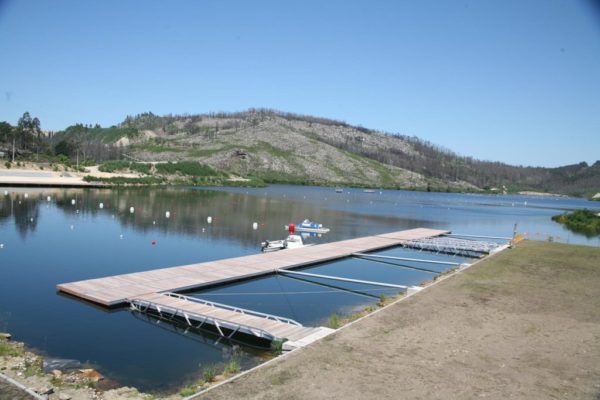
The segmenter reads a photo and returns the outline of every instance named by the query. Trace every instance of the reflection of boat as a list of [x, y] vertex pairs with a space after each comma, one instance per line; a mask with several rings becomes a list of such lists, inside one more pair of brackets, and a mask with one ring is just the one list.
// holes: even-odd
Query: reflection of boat
[[304, 239], [311, 237], [322, 237], [322, 235], [321, 233], [313, 232], [300, 232], [301, 237]]
[[307, 219], [304, 220], [304, 221], [294, 226], [296, 231], [301, 232], [327, 233], [331, 230], [328, 228], [324, 228], [322, 224], [316, 223], [311, 221]]
[[292, 249], [296, 248], [305, 247], [301, 236], [292, 234], [290, 234], [286, 239], [280, 240], [275, 240], [271, 241], [267, 240], [261, 243], [261, 248], [262, 252], [269, 252], [281, 250], [286, 249]]

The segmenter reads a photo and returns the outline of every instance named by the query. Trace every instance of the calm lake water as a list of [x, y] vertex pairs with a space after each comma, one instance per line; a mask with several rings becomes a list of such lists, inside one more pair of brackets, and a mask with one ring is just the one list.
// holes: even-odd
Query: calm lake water
[[[56, 293], [55, 286], [59, 283], [258, 253], [261, 240], [284, 238], [284, 224], [309, 218], [331, 228], [331, 232], [321, 237], [307, 238], [308, 242], [319, 243], [418, 227], [427, 227], [469, 234], [511, 236], [514, 224], [530, 238], [599, 246], [600, 241], [570, 232], [549, 218], [555, 214], [578, 208], [598, 208], [597, 204], [579, 199], [385, 191], [368, 194], [356, 189], [336, 194], [332, 188], [273, 186], [265, 189], [228, 188], [222, 189], [183, 188], [98, 190], [1, 188], [0, 197], [0, 331], [10, 331], [14, 337], [50, 357], [73, 359], [89, 364], [119, 384], [135, 386], [143, 390], [168, 391], [199, 377], [203, 367], [214, 364], [221, 365], [235, 356], [245, 369], [263, 361], [269, 352], [221, 340], [211, 335], [189, 332], [133, 314], [127, 310], [104, 310]], [[279, 276], [268, 277], [192, 293], [193, 296], [293, 318], [306, 325], [324, 325], [332, 313], [344, 315], [376, 303], [380, 294], [393, 295], [394, 290], [362, 285], [302, 280]], [[310, 268], [310, 272], [409, 285], [431, 279], [432, 273], [404, 269], [390, 264], [359, 259], [346, 259]], [[404, 256], [424, 255], [409, 250], [391, 249], [380, 254]], [[449, 259], [445, 256], [427, 254], [427, 258]], [[260, 224], [257, 230], [252, 229], [252, 222]]]

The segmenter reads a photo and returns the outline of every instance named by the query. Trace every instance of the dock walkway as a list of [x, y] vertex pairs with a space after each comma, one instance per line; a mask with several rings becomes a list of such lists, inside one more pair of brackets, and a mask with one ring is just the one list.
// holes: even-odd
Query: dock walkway
[[408, 230], [359, 238], [276, 252], [259, 254], [221, 260], [99, 278], [56, 285], [59, 291], [105, 306], [113, 306], [129, 303], [129, 300], [150, 293], [175, 292], [230, 282], [273, 273], [280, 269], [291, 269], [347, 257], [355, 253], [363, 253], [399, 245], [405, 241], [439, 236], [448, 233], [447, 231], [419, 228]]
[[206, 324], [216, 328], [221, 336], [230, 337], [238, 332], [268, 340], [286, 340], [287, 348], [301, 347], [332, 332], [328, 327], [305, 327], [295, 321], [285, 318], [181, 295], [174, 292], [226, 283], [333, 260], [351, 256], [356, 253], [363, 253], [399, 245], [411, 240], [430, 238], [449, 233], [446, 231], [420, 228], [409, 230], [365, 237], [270, 253], [264, 253], [222, 260], [119, 275], [57, 285], [60, 291], [104, 306], [127, 304], [134, 310], [143, 313], [153, 313], [169, 320], [178, 320], [197, 330]]

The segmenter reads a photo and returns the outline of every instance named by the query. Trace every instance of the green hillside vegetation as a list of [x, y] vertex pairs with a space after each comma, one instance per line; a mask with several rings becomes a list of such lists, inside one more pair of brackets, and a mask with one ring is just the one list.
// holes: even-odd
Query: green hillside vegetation
[[257, 177], [231, 179], [228, 173], [194, 161], [187, 161], [160, 163], [153, 165], [149, 163], [130, 162], [123, 160], [110, 160], [99, 166], [99, 171], [110, 173], [138, 173], [142, 176], [134, 177], [125, 177], [121, 176], [111, 177], [99, 177], [87, 176], [83, 179], [87, 181], [115, 185], [164, 185], [168, 184], [185, 185], [222, 186], [237, 186], [258, 187], [265, 186], [265, 182]]
[[164, 164], [156, 164], [155, 168], [158, 173], [165, 174], [171, 174], [169, 175], [177, 174], [194, 177], [226, 177], [229, 175], [223, 171], [219, 171], [207, 165], [201, 164], [197, 162], [187, 161], [180, 161], [182, 162], [173, 163], [169, 162]]
[[57, 137], [62, 139], [75, 138], [79, 136], [85, 136], [85, 140], [97, 140], [106, 143], [111, 143], [116, 141], [123, 137], [134, 138], [139, 135], [138, 129], [128, 126], [114, 126], [103, 128], [98, 125], [93, 126], [88, 126], [81, 124], [77, 124], [70, 126], [60, 133]]
[[109, 161], [99, 166], [99, 171], [104, 172], [110, 173], [117, 172], [125, 172], [129, 171], [132, 172], [136, 172], [144, 174], [150, 174], [151, 164], [145, 163], [130, 162], [123, 160], [112, 160], [114, 161]]
[[[224, 181], [224, 176], [229, 175], [273, 183], [283, 183], [443, 191], [487, 191], [491, 193], [529, 191], [575, 195], [589, 198], [600, 191], [600, 160], [589, 166], [586, 162], [555, 168], [517, 166], [465, 157], [414, 136], [378, 131], [336, 120], [264, 109], [252, 109], [242, 112], [159, 116], [149, 112], [127, 117], [122, 123], [106, 128], [96, 125], [76, 124], [58, 132], [42, 134], [39, 120], [25, 113], [16, 127], [0, 121], [0, 149], [7, 153], [16, 137], [16, 159], [29, 159], [66, 157], [79, 166], [111, 160], [138, 160], [140, 165], [136, 163], [107, 165], [102, 168], [146, 174], [156, 172], [170, 175], [169, 182], [179, 179], [199, 179]], [[195, 162], [207, 167], [186, 165], [181, 162]], [[149, 167], [149, 163], [168, 166]]]
[[589, 237], [594, 236], [600, 236], [600, 216], [588, 209], [581, 210], [577, 210], [573, 212], [552, 217], [552, 220], [565, 225], [566, 227], [575, 232], [584, 234]]
[[[253, 174], [271, 182], [331, 184], [350, 184], [354, 186], [421, 188], [429, 187], [433, 190], [487, 190], [505, 186], [512, 191], [524, 190], [559, 193], [582, 196], [600, 189], [600, 162], [590, 165], [583, 163], [556, 168], [549, 168], [516, 166], [464, 157], [416, 137], [393, 133], [385, 133], [331, 119], [288, 113], [265, 109], [252, 109], [245, 112], [158, 116], [150, 113], [127, 117], [121, 125], [141, 130], [154, 132], [158, 137], [132, 147], [133, 153], [142, 158], [160, 156], [160, 159], [198, 159], [209, 164], [240, 174]], [[244, 162], [231, 155], [236, 151], [248, 154]], [[303, 153], [303, 149], [311, 149], [317, 157]], [[406, 171], [416, 174], [410, 178]], [[317, 163], [323, 168], [313, 168]]]

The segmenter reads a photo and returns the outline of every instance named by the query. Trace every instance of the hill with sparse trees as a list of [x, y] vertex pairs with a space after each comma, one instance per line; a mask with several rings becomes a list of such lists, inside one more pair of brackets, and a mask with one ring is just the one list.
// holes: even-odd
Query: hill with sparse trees
[[[583, 196], [600, 192], [600, 161], [590, 165], [583, 163], [556, 168], [517, 166], [465, 157], [421, 139], [399, 134], [381, 132], [335, 120], [263, 109], [252, 109], [244, 112], [160, 116], [150, 113], [129, 116], [119, 125], [105, 128], [95, 125], [76, 124], [45, 138], [44, 146], [68, 157], [97, 161], [123, 159], [145, 162], [154, 161], [196, 161], [241, 177], [251, 177], [274, 183], [341, 185], [400, 188], [423, 190], [498, 191], [539, 191]], [[0, 125], [0, 143], [10, 144], [9, 135]], [[30, 153], [35, 146], [28, 145]]]

